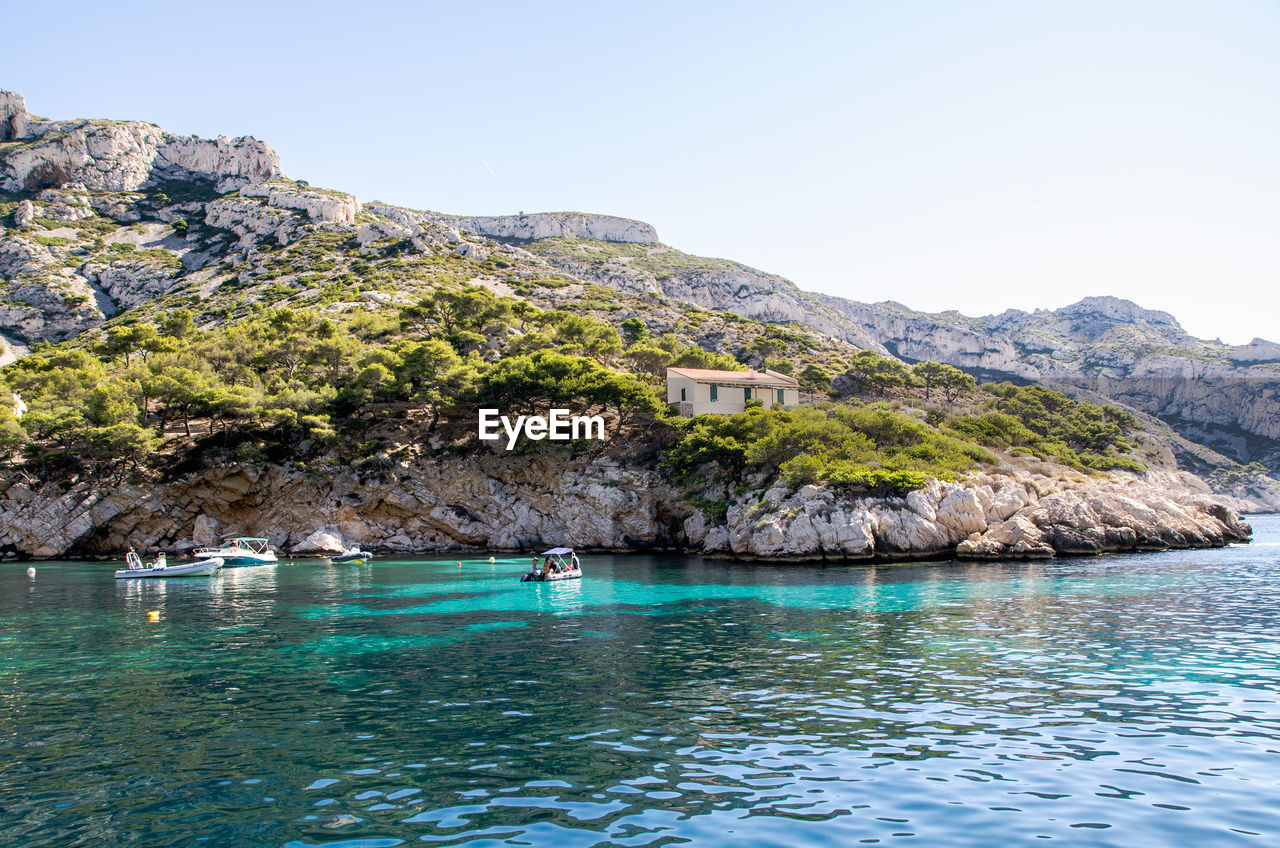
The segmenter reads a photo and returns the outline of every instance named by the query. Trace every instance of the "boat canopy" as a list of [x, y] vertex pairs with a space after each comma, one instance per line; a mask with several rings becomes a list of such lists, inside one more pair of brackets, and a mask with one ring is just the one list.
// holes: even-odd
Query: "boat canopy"
[[561, 556], [573, 554], [574, 549], [569, 547], [555, 547], [538, 555], [541, 556]]
[[269, 538], [259, 537], [236, 537], [226, 546], [231, 548], [244, 547], [258, 553], [265, 553], [270, 543]]

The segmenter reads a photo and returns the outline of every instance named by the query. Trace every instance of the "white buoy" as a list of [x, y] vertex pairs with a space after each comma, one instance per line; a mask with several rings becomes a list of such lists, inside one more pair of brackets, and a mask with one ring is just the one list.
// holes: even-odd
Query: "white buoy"
[[488, 560], [491, 563], [495, 563], [496, 561], [495, 557], [491, 556], [490, 556]]
[[29, 578], [34, 578], [37, 570], [33, 567], [29, 567], [26, 569], [26, 573]]

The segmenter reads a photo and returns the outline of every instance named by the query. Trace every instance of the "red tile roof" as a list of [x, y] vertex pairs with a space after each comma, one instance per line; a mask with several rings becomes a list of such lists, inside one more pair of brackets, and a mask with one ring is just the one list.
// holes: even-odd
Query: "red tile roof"
[[690, 378], [696, 382], [741, 385], [757, 385], [784, 388], [795, 388], [799, 385], [796, 379], [780, 373], [768, 370], [761, 372], [753, 370], [747, 371], [732, 371], [705, 369], [677, 368], [667, 368], [668, 373]]

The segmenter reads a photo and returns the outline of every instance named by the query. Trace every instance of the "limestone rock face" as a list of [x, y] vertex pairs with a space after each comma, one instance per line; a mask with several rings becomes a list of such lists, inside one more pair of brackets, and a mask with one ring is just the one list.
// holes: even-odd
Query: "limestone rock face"
[[0, 142], [9, 142], [26, 138], [28, 133], [29, 119], [24, 98], [19, 94], [12, 92], [0, 90]]
[[361, 206], [354, 196], [337, 192], [319, 191], [301, 187], [294, 184], [278, 182], [268, 182], [248, 185], [240, 189], [240, 195], [246, 197], [266, 197], [268, 206], [301, 211], [314, 221], [353, 225]]
[[35, 211], [31, 201], [23, 199], [17, 206], [13, 214], [15, 225], [20, 228], [31, 224], [35, 217]]
[[950, 536], [962, 538], [976, 532], [984, 532], [987, 526], [985, 511], [978, 493], [974, 490], [956, 486], [943, 495], [936, 509], [936, 521], [950, 531]]
[[0, 140], [24, 142], [0, 154], [0, 188], [10, 192], [31, 191], [78, 182], [91, 191], [132, 191], [165, 179], [205, 179], [215, 184], [219, 193], [281, 176], [279, 157], [265, 144], [251, 137], [206, 139], [176, 136], [146, 122], [128, 121], [77, 120], [69, 121], [30, 121], [21, 96], [0, 91]]
[[[995, 475], [982, 475], [953, 484], [936, 481], [903, 497], [852, 496], [808, 485], [793, 494], [779, 488], [749, 493], [727, 508], [724, 527], [728, 552], [742, 559], [789, 560], [855, 560], [873, 557], [908, 558], [955, 555], [967, 559], [1032, 558], [1071, 554], [1208, 546], [1247, 540], [1252, 530], [1219, 500], [1183, 486], [1175, 479], [1143, 480], [1127, 474], [1072, 483], [1054, 480], [1023, 470], [1008, 468]], [[697, 517], [686, 523], [689, 544], [710, 554], [725, 550], [716, 527]], [[717, 547], [705, 545], [713, 537]]]
[[638, 221], [610, 216], [575, 213], [536, 213], [526, 215], [489, 217], [472, 217], [438, 216], [440, 222], [449, 224], [461, 230], [495, 238], [523, 240], [537, 240], [557, 237], [588, 239], [616, 242], [648, 244], [658, 244], [657, 232], [651, 225]]
[[277, 155], [267, 144], [251, 137], [229, 138], [220, 135], [217, 139], [180, 138], [167, 135], [166, 142], [159, 148], [155, 167], [158, 172], [167, 176], [203, 175], [215, 180], [219, 192], [229, 191], [244, 185], [259, 183], [282, 176], [282, 169]]
[[399, 467], [395, 473], [367, 481], [347, 472], [324, 484], [290, 468], [218, 467], [186, 480], [148, 486], [99, 487], [84, 483], [63, 491], [52, 485], [36, 490], [16, 480], [0, 481], [0, 546], [32, 557], [50, 557], [69, 553], [119, 552], [129, 546], [183, 550], [230, 535], [266, 535], [277, 548], [301, 553], [329, 551], [347, 541], [377, 549], [415, 551], [463, 548], [516, 549], [571, 543], [582, 548], [624, 549], [676, 546], [689, 511], [662, 480], [647, 470], [582, 459], [566, 462], [485, 454]]
[[[351, 543], [380, 550], [421, 551], [461, 548], [517, 550], [569, 543], [584, 549], [631, 550], [675, 549], [769, 561], [853, 560], [960, 556], [977, 560], [1221, 545], [1249, 539], [1250, 527], [1220, 501], [1167, 480], [1152, 481], [1121, 474], [1076, 482], [1053, 480], [1016, 467], [954, 483], [933, 482], [906, 497], [855, 495], [810, 485], [794, 492], [783, 485], [733, 496], [720, 519], [698, 513], [655, 471], [609, 461], [489, 454], [406, 461], [369, 479], [346, 471], [327, 481], [287, 467], [220, 466], [184, 480], [146, 485], [35, 487], [15, 477], [0, 478], [0, 548], [35, 557], [117, 552], [129, 546], [183, 550], [231, 535], [265, 535], [279, 548], [297, 553], [334, 553]], [[1024, 499], [1010, 516], [1002, 513]]]
[[95, 262], [87, 263], [82, 269], [83, 275], [109, 297], [117, 308], [130, 308], [163, 294], [179, 282], [177, 268], [145, 259], [139, 260], [124, 259], [106, 263]]
[[37, 240], [26, 230], [0, 234], [0, 324], [6, 335], [28, 343], [44, 339], [62, 341], [102, 321], [104, 316], [91, 286], [62, 254]]
[[241, 247], [250, 248], [266, 235], [275, 238], [278, 243], [286, 244], [293, 240], [293, 234], [296, 229], [296, 222], [293, 216], [283, 210], [271, 207], [260, 198], [231, 198], [213, 201], [205, 205], [205, 223], [212, 227], [229, 230], [238, 236]]
[[87, 192], [82, 186], [73, 183], [67, 186], [67, 190], [47, 189], [38, 194], [39, 208], [37, 217], [63, 222], [72, 223], [92, 217], [95, 213]]

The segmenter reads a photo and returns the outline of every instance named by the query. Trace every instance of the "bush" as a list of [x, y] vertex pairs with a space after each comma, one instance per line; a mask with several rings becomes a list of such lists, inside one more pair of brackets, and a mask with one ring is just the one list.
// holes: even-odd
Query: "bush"
[[983, 386], [995, 397], [988, 411], [955, 419], [951, 424], [952, 430], [983, 445], [1010, 450], [1023, 447], [1041, 458], [1051, 456], [1077, 469], [1142, 471], [1144, 466], [1135, 459], [1124, 455], [1134, 450], [1134, 444], [1127, 436], [1137, 425], [1136, 417], [1116, 406], [1101, 407], [1092, 403], [1072, 400], [1062, 393], [1039, 386], [1019, 386], [1003, 383]]
[[978, 445], [938, 430], [881, 404], [830, 404], [787, 410], [750, 410], [734, 416], [699, 416], [669, 452], [665, 464], [678, 476], [688, 475], [705, 463], [716, 462], [730, 475], [739, 476], [747, 468], [773, 470], [791, 486], [823, 482], [862, 490], [904, 491], [921, 486], [930, 477], [951, 479], [980, 463], [995, 463], [995, 459]]

